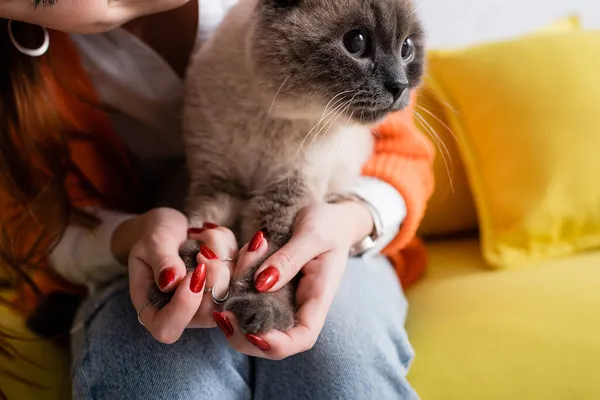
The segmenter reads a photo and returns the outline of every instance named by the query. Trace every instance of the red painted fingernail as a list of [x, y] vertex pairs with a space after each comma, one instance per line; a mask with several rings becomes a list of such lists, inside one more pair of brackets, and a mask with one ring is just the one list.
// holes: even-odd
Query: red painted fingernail
[[269, 291], [278, 281], [280, 277], [280, 274], [276, 267], [270, 266], [259, 274], [255, 281], [255, 286], [258, 291], [262, 293]]
[[214, 252], [207, 246], [203, 244], [201, 245], [200, 246], [200, 251], [202, 255], [206, 258], [210, 260], [214, 260], [218, 259], [218, 258]]
[[172, 268], [169, 268], [162, 270], [159, 276], [159, 285], [160, 289], [164, 290], [174, 282], [176, 277], [176, 271]]
[[255, 335], [251, 334], [246, 334], [246, 337], [249, 342], [258, 348], [262, 351], [269, 351], [271, 348], [269, 344], [263, 339]]
[[257, 251], [260, 247], [262, 243], [264, 238], [264, 234], [262, 231], [258, 231], [253, 237], [250, 242], [248, 248], [248, 252], [253, 252]]
[[197, 235], [202, 233], [207, 229], [203, 228], [189, 228], [188, 231], [188, 236], [191, 235]]
[[204, 286], [206, 277], [206, 268], [205, 264], [199, 264], [193, 273], [190, 282], [190, 290], [196, 294], [200, 292]]
[[213, 318], [215, 321], [217, 325], [227, 337], [231, 337], [234, 333], [234, 329], [232, 325], [225, 315], [221, 313], [217, 312], [213, 312]]
[[205, 222], [204, 224], [203, 222], [203, 228], [208, 229], [215, 229], [219, 227], [219, 226], [220, 225], [209, 222]]

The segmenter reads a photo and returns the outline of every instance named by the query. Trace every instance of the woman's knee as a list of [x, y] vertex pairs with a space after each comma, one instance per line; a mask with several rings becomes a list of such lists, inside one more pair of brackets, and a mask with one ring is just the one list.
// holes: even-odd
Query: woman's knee
[[329, 317], [315, 345], [311, 350], [278, 362], [266, 361], [258, 361], [257, 366], [256, 399], [267, 399], [280, 397], [285, 393], [284, 397], [291, 400], [305, 398], [306, 393], [310, 393], [311, 400], [366, 399], [370, 398], [404, 400], [418, 398], [406, 379], [407, 367], [412, 359], [412, 350], [402, 330], [396, 330], [395, 326], [386, 332], [378, 330], [374, 334], [368, 325], [369, 318], [359, 320], [352, 316], [346, 316], [333, 312]]
[[408, 340], [404, 325], [407, 309], [407, 303], [391, 265], [386, 262], [367, 263], [363, 260], [357, 260], [348, 264], [348, 270], [330, 310], [324, 327], [313, 349], [303, 354], [293, 363], [302, 364], [302, 368], [314, 378], [324, 390], [344, 394], [341, 398], [369, 398], [374, 396], [384, 399], [412, 399], [417, 397], [406, 380], [406, 376], [414, 355], [413, 349]]
[[407, 304], [404, 300], [397, 302], [392, 306], [388, 304], [384, 307], [365, 308], [364, 304], [371, 301], [351, 296], [341, 296], [332, 306], [322, 331], [312, 351], [312, 357], [319, 360], [315, 362], [335, 368], [342, 366], [349, 372], [346, 366], [351, 365], [357, 366], [356, 373], [360, 375], [367, 369], [378, 368], [385, 366], [392, 368], [405, 376], [414, 357], [414, 351], [408, 339], [404, 324]]
[[[80, 332], [75, 332], [74, 339], [80, 343], [75, 351], [72, 371], [73, 379], [73, 394], [75, 399], [113, 399], [117, 398], [146, 399], [193, 399], [205, 396], [215, 398], [249, 398], [249, 360], [230, 349], [222, 334], [215, 329], [187, 330], [179, 341], [172, 345], [167, 345], [157, 342], [139, 323], [129, 297], [127, 286], [116, 284], [110, 293], [101, 294], [86, 304], [79, 317]], [[221, 384], [227, 376], [227, 385]]]
[[[338, 293], [329, 311], [325, 325], [317, 344], [329, 348], [333, 346], [347, 357], [356, 357], [363, 352], [367, 354], [381, 354], [381, 358], [387, 359], [391, 362], [398, 360], [407, 369], [414, 355], [413, 350], [408, 341], [404, 324], [408, 310], [408, 305], [395, 271], [387, 259], [380, 258], [350, 260]], [[350, 351], [344, 349], [355, 349]]]

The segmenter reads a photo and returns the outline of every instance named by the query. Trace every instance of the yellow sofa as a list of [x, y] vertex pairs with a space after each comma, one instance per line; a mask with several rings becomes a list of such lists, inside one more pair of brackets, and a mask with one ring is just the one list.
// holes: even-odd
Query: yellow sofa
[[515, 270], [490, 270], [485, 267], [477, 238], [447, 240], [429, 243], [430, 268], [426, 277], [407, 293], [410, 309], [407, 325], [409, 336], [415, 348], [416, 357], [409, 376], [410, 381], [424, 400], [507, 400], [591, 400], [600, 399], [600, 251], [580, 254], [572, 257], [548, 262], [535, 267]]

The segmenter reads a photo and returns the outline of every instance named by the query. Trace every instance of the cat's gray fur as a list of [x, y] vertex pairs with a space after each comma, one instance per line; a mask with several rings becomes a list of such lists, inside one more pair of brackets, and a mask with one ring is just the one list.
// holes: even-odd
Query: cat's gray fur
[[[371, 127], [392, 111], [408, 106], [411, 91], [419, 84], [423, 70], [423, 50], [421, 25], [415, 16], [413, 2], [408, 0], [243, 0], [233, 7], [212, 37], [193, 58], [188, 74], [184, 124], [188, 167], [191, 181], [186, 210], [192, 227], [199, 227], [208, 221], [232, 228], [240, 244], [247, 243], [258, 230], [263, 229], [269, 243], [268, 257], [288, 241], [298, 211], [307, 206], [325, 201], [327, 194], [347, 192], [374, 149]], [[254, 333], [274, 328], [285, 332], [294, 325], [295, 305], [295, 280], [276, 293], [259, 294], [253, 285], [257, 264], [240, 280], [232, 283], [230, 296], [223, 308], [236, 314], [244, 333]], [[371, 54], [363, 58], [354, 58], [344, 49], [344, 34], [358, 27], [371, 34]], [[415, 43], [415, 58], [408, 63], [401, 58], [403, 40], [410, 36]], [[409, 86], [396, 100], [385, 87], [390, 81], [401, 81]], [[195, 268], [195, 251], [188, 242], [181, 252], [189, 268]]]

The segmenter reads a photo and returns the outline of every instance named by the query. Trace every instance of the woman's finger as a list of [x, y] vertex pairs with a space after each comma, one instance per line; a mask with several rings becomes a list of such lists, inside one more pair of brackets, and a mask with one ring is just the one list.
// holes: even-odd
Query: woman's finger
[[185, 265], [179, 254], [179, 248], [186, 238], [185, 235], [186, 229], [185, 225], [180, 227], [162, 228], [158, 229], [146, 238], [141, 241], [132, 249], [132, 253], [149, 265], [153, 272], [155, 283], [161, 291], [165, 293], [170, 292], [178, 285], [179, 281], [185, 277], [187, 272]]
[[268, 249], [268, 244], [262, 231], [258, 231], [253, 237], [250, 242], [243, 246], [239, 253], [238, 258], [235, 264], [234, 273], [234, 279], [237, 280], [241, 279], [245, 276], [247, 269], [259, 262]]
[[267, 343], [270, 351], [262, 352], [270, 359], [279, 360], [312, 349], [324, 325], [328, 311], [335, 295], [337, 285], [335, 281], [335, 268], [329, 268], [325, 267], [337, 261], [334, 253], [327, 253], [308, 263], [303, 271], [305, 271], [297, 287], [296, 298], [299, 307], [296, 315], [297, 321], [295, 326], [285, 333], [274, 330], [258, 335], [260, 340], [259, 349], [262, 342]]
[[235, 259], [237, 251], [237, 245], [234, 235], [230, 231], [223, 228], [225, 230], [215, 229], [206, 230], [196, 237], [202, 242], [200, 246], [200, 251], [198, 255], [198, 264], [206, 264], [207, 271], [205, 299], [188, 327], [191, 328], [211, 328], [216, 326], [212, 315], [215, 310], [215, 304], [212, 298], [212, 288], [214, 287], [215, 295], [219, 298], [223, 298], [227, 293], [231, 277], [231, 271], [235, 262], [223, 260]]
[[260, 339], [269, 345], [270, 351], [264, 352], [270, 359], [279, 360], [310, 350], [315, 344], [324, 325], [330, 305], [325, 299], [311, 298], [308, 302], [304, 303], [297, 312], [297, 324], [291, 329], [285, 333], [273, 330], [259, 335]]
[[257, 271], [255, 275], [255, 283], [256, 289], [260, 292], [273, 292], [278, 290], [294, 278], [303, 267], [312, 260], [328, 250], [324, 246], [317, 235], [313, 235], [308, 231], [302, 230], [293, 235], [289, 242], [267, 259]]
[[224, 334], [231, 347], [240, 353], [255, 357], [265, 358], [269, 358], [265, 353], [250, 343], [239, 327], [236, 316], [230, 312], [224, 312], [222, 313], [215, 313], [215, 319], [218, 326]]
[[308, 271], [303, 275], [297, 290], [297, 300], [299, 304], [299, 309], [297, 313], [297, 323], [295, 327], [285, 333], [273, 330], [255, 335], [244, 335], [239, 328], [234, 313], [226, 312], [215, 315], [219, 326], [226, 336], [231, 346], [238, 351], [251, 356], [274, 360], [280, 360], [311, 349], [316, 342], [326, 320], [326, 316], [333, 300], [338, 284], [335, 280], [339, 280], [340, 274], [336, 268], [326, 268], [325, 265], [333, 266], [337, 263], [345, 261], [342, 255], [330, 252], [309, 263], [306, 267]]
[[[264, 238], [262, 232], [258, 232], [249, 243], [240, 250], [235, 268], [235, 279], [241, 279], [247, 269], [251, 266], [260, 261], [268, 249], [267, 241]], [[226, 315], [234, 316], [230, 313], [214, 312], [212, 317], [213, 317], [216, 324], [223, 332], [226, 336], [230, 336], [237, 332], [241, 332], [239, 328], [235, 328], [234, 324], [237, 325], [237, 319], [233, 318], [233, 324], [229, 318]]]
[[187, 218], [181, 213], [171, 209], [164, 208], [160, 209], [156, 209], [147, 214], [146, 228], [148, 235], [137, 244], [132, 252], [139, 257], [153, 269], [155, 283], [162, 292], [171, 292], [177, 285], [179, 281], [185, 277], [187, 272], [184, 264], [179, 255], [179, 249], [181, 245], [187, 238], [187, 231], [188, 225]]
[[202, 302], [206, 279], [206, 266], [202, 263], [193, 271], [187, 274], [180, 282], [170, 302], [160, 310], [153, 305], [148, 303], [148, 285], [152, 283], [152, 272], [150, 266], [137, 257], [132, 257], [129, 264], [130, 274], [130, 293], [132, 302], [138, 311], [140, 322], [145, 326], [155, 339], [163, 343], [170, 344], [178, 340], [183, 332], [189, 324]]
[[208, 229], [198, 236], [200, 244], [200, 249], [197, 260], [200, 263], [205, 262], [209, 268], [210, 275], [208, 284], [210, 288], [217, 283], [216, 294], [220, 297], [226, 294], [230, 278], [232, 274], [238, 252], [238, 247], [235, 235], [228, 228], [219, 227], [214, 229]]
[[230, 312], [216, 313], [215, 318], [219, 327], [223, 332], [232, 348], [241, 353], [251, 356], [274, 360], [280, 360], [311, 349], [314, 345], [324, 324], [328, 306], [315, 300], [311, 300], [300, 309], [298, 315], [298, 324], [286, 333], [274, 330], [254, 335], [243, 333], [239, 327], [236, 316]]

